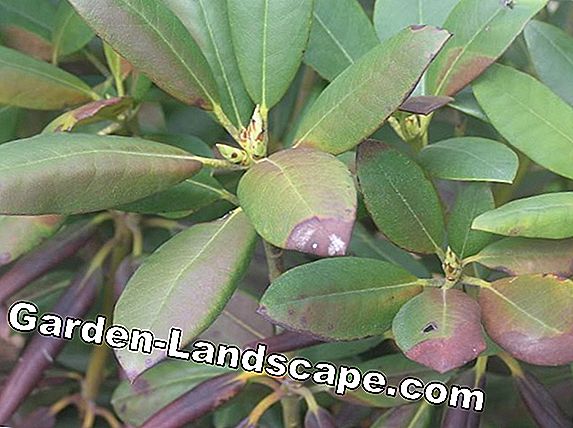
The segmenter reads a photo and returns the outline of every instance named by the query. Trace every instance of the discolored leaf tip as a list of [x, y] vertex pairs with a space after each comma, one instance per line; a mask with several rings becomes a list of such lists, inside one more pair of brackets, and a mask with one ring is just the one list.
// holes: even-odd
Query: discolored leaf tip
[[485, 342], [482, 338], [471, 347], [460, 347], [456, 348], [452, 342], [460, 339], [450, 338], [452, 339], [429, 340], [421, 343], [415, 346], [405, 353], [407, 357], [440, 373], [445, 373], [460, 367], [477, 358], [480, 354], [486, 350], [487, 346]]
[[387, 144], [377, 140], [369, 139], [363, 142], [359, 147], [357, 157], [359, 162], [367, 160], [371, 157], [376, 155], [377, 153], [385, 151], [390, 149], [391, 147]]
[[287, 240], [285, 248], [324, 257], [328, 257], [341, 256], [345, 255], [352, 233], [354, 221], [355, 208], [352, 214], [352, 220], [344, 220], [332, 218], [322, 219], [318, 217], [313, 217], [298, 224], [293, 230]]

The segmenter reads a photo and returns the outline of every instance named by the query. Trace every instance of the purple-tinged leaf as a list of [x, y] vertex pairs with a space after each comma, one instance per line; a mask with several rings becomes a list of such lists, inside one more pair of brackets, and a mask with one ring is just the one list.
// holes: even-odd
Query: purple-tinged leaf
[[393, 328], [396, 343], [408, 358], [442, 373], [455, 369], [473, 360], [487, 348], [483, 335], [480, 319], [480, 308], [477, 302], [460, 290], [450, 289], [426, 288], [423, 293], [417, 296], [404, 305], [394, 319]]
[[573, 281], [550, 275], [529, 275], [498, 280], [489, 287], [481, 290], [479, 302], [482, 309], [483, 322], [489, 336], [499, 345], [515, 357], [532, 364], [551, 366], [567, 364], [573, 362], [573, 310]]
[[304, 252], [321, 256], [339, 256], [345, 254], [351, 236], [356, 214], [357, 198], [355, 187], [350, 173], [344, 164], [331, 155], [311, 149], [291, 149], [282, 151], [260, 161], [245, 174], [239, 183], [238, 196], [242, 206], [258, 233], [269, 242], [277, 247]]
[[453, 98], [444, 96], [415, 96], [409, 98], [400, 106], [399, 110], [413, 114], [428, 115], [447, 105], [454, 100]]
[[428, 427], [432, 417], [433, 407], [424, 402], [417, 404], [408, 404], [393, 408], [387, 412], [372, 424], [371, 428], [424, 428]]
[[14, 428], [56, 428], [56, 416], [49, 407], [40, 407], [35, 410], [27, 414], [24, 418], [14, 425]]
[[336, 422], [334, 418], [330, 412], [325, 409], [321, 407], [318, 407], [314, 409], [308, 409], [305, 417], [304, 424], [304, 428], [337, 428]]
[[245, 346], [245, 348], [256, 348], [258, 344], [265, 344], [268, 348], [267, 353], [282, 353], [294, 351], [321, 344], [322, 342], [314, 337], [296, 332], [286, 331], [285, 332], [259, 340], [254, 341]]
[[[466, 410], [459, 407], [460, 403], [458, 401], [458, 407], [446, 407], [443, 416], [441, 428], [479, 428], [480, 425], [481, 413], [471, 410]], [[453, 380], [453, 384], [462, 388], [479, 389], [484, 391], [486, 384], [486, 379], [485, 375], [481, 375], [480, 379], [476, 379], [476, 370], [468, 370]]]

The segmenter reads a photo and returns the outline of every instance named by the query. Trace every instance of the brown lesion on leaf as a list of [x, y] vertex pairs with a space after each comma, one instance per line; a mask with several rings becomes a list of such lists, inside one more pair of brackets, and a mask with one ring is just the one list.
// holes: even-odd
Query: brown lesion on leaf
[[[442, 86], [440, 91], [440, 95], [453, 96], [482, 74], [485, 70], [495, 62], [495, 58], [477, 55], [470, 58], [460, 58], [464, 53], [462, 47], [450, 50], [447, 59], [442, 68], [441, 72], [437, 77], [438, 86]], [[452, 67], [458, 67], [458, 70], [452, 70]]]
[[345, 255], [351, 236], [354, 222], [352, 214], [349, 219], [321, 218], [316, 216], [299, 223], [293, 230], [287, 240], [286, 245], [287, 249], [294, 250], [325, 257], [341, 256]]
[[51, 43], [38, 35], [21, 27], [8, 25], [2, 28], [0, 32], [5, 46], [14, 49], [43, 61], [48, 61], [51, 59], [53, 49]]

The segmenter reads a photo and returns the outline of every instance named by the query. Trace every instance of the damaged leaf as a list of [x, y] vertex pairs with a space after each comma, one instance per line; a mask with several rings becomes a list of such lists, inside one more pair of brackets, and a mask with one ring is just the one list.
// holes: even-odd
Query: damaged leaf
[[323, 256], [336, 256], [345, 254], [351, 235], [356, 213], [357, 197], [353, 180], [346, 166], [331, 155], [311, 149], [291, 149], [282, 151], [260, 161], [245, 174], [239, 183], [238, 196], [242, 206], [258, 233], [269, 242], [278, 247]]
[[460, 290], [450, 289], [426, 288], [423, 293], [411, 300], [403, 306], [394, 319], [393, 324], [393, 332], [397, 344], [407, 357], [440, 373], [444, 373], [470, 362], [486, 349], [486, 345], [483, 335], [480, 320], [480, 307], [473, 299]]
[[484, 325], [489, 336], [499, 345], [515, 357], [531, 364], [550, 366], [564, 365], [573, 362], [573, 302], [573, 281], [550, 275], [527, 275], [499, 280], [481, 290], [479, 302], [482, 309]]
[[343, 258], [322, 260], [292, 269], [273, 282], [261, 299], [259, 312], [273, 321], [289, 329], [306, 333], [321, 338], [331, 340], [349, 340], [384, 334], [392, 326], [392, 320], [402, 305], [421, 292], [424, 280], [420, 280], [401, 268], [378, 260], [347, 257]]
[[400, 111], [426, 116], [436, 111], [452, 102], [454, 99], [450, 97], [440, 96], [414, 96], [407, 99], [400, 107]]
[[561, 239], [573, 237], [573, 223], [571, 219], [573, 215], [573, 192], [563, 192], [561, 193], [551, 193], [513, 201], [494, 210], [486, 212], [474, 220], [472, 228], [502, 235], [535, 238]]
[[32, 215], [53, 214], [69, 214], [102, 210], [133, 201], [169, 187], [195, 174], [201, 167], [200, 163], [189, 158], [187, 152], [164, 144], [134, 138], [59, 133], [41, 135], [0, 145], [0, 213]]
[[374, 48], [336, 78], [321, 94], [306, 113], [298, 129], [295, 140], [298, 146], [313, 147], [336, 155], [350, 150], [374, 132], [405, 100], [411, 93], [428, 65], [450, 37], [449, 32], [431, 27], [412, 27], [404, 30], [394, 37]]
[[393, 242], [402, 247], [411, 251], [423, 253], [433, 253], [441, 248], [445, 236], [442, 208], [434, 186], [417, 164], [407, 156], [385, 144], [369, 139], [359, 147], [357, 158], [358, 166], [358, 178], [366, 206], [378, 228]]
[[[203, 332], [219, 315], [229, 300], [249, 264], [256, 237], [254, 230], [243, 212], [239, 209], [226, 217], [211, 223], [198, 224], [175, 236], [147, 258], [128, 283], [115, 308], [114, 321], [128, 328], [151, 330], [158, 339], [167, 340], [172, 327], [183, 329], [180, 348]], [[117, 358], [131, 380], [166, 357], [165, 351], [154, 350], [151, 354], [135, 353], [124, 349], [116, 351]], [[194, 310], [183, 307], [180, 312], [172, 309], [180, 306], [179, 302], [194, 301]], [[217, 264], [212, 263], [213, 257], [217, 257]]]
[[496, 61], [522, 31], [526, 24], [541, 9], [546, 5], [547, 0], [531, 0], [511, 2], [511, 6], [500, 0], [461, 0], [454, 8], [444, 23], [444, 27], [454, 35], [450, 41], [429, 69], [426, 82], [428, 94], [439, 95], [454, 95], [474, 80]]

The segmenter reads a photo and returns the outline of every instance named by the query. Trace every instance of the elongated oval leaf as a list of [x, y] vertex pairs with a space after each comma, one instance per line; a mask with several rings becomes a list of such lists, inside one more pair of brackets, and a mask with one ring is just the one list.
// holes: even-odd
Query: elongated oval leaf
[[523, 0], [509, 3], [504, 1], [496, 0], [461, 0], [453, 10], [443, 26], [454, 35], [451, 41], [429, 69], [426, 82], [428, 93], [436, 95], [454, 95], [476, 78], [495, 62], [521, 32], [529, 20], [541, 9], [545, 6], [548, 0]]
[[438, 27], [442, 27], [446, 19], [453, 8], [460, 0], [377, 0], [375, 4], [373, 21], [379, 40], [383, 41], [392, 37], [406, 27], [413, 25], [430, 25]]
[[339, 154], [351, 149], [375, 131], [405, 100], [413, 90], [426, 68], [450, 37], [449, 32], [431, 27], [405, 29], [393, 38], [374, 48], [336, 78], [323, 92], [306, 113], [296, 134], [297, 145], [317, 148], [335, 154]]
[[481, 214], [494, 209], [495, 205], [492, 191], [488, 185], [480, 183], [471, 183], [460, 191], [449, 217], [447, 230], [448, 234], [448, 243], [458, 257], [462, 259], [475, 254], [491, 242], [493, 236], [486, 232], [477, 231], [471, 229], [474, 219]]
[[573, 192], [545, 194], [513, 201], [492, 211], [488, 211], [475, 219], [472, 228], [502, 235], [536, 238], [561, 239], [573, 237]]
[[134, 138], [118, 137], [106, 137], [90, 135], [61, 133], [57, 134], [46, 134], [1, 145], [0, 150], [0, 213], [32, 215], [51, 214], [69, 214], [94, 211], [114, 207], [122, 203], [128, 203], [172, 186], [195, 174], [201, 167], [201, 163], [190, 159], [188, 154], [182, 150], [159, 143]]
[[270, 109], [281, 99], [292, 81], [301, 63], [310, 32], [313, 0], [227, 0], [232, 36], [240, 71], [248, 91], [254, 102], [261, 105], [263, 110]]
[[172, 9], [189, 31], [201, 49], [212, 69], [219, 91], [223, 108], [227, 115], [237, 127], [247, 124], [251, 116], [253, 109], [252, 103], [242, 81], [237, 62], [231, 36], [226, 0], [167, 0], [167, 4]]
[[426, 288], [424, 292], [404, 305], [395, 318], [393, 324], [393, 330], [396, 342], [408, 358], [442, 373], [446, 372], [463, 365], [475, 358], [487, 348], [483, 337], [480, 319], [480, 308], [477, 302], [461, 291], [453, 289]]
[[392, 241], [398, 245], [409, 250], [422, 253], [432, 253], [442, 246], [445, 232], [442, 208], [435, 189], [418, 165], [408, 157], [387, 145], [370, 140], [360, 145], [358, 153], [358, 178], [367, 208], [378, 228]]
[[559, 240], [551, 240], [520, 238], [505, 238], [491, 244], [469, 259], [493, 269], [505, 272], [513, 276], [533, 274], [552, 273], [564, 277], [569, 277], [573, 275], [573, 239]]
[[89, 101], [97, 97], [86, 83], [78, 78], [50, 64], [35, 59], [14, 50], [0, 46], [0, 103], [24, 108], [44, 110], [57, 110]]
[[68, 0], [96, 33], [134, 66], [146, 74], [160, 87], [179, 100], [208, 110], [217, 108], [219, 98], [214, 80], [206, 60], [199, 48], [182, 23], [164, 2], [151, 2], [135, 0]]
[[139, 426], [155, 413], [200, 384], [215, 377], [226, 373], [227, 369], [215, 366], [178, 361], [166, 361], [149, 370], [133, 382], [125, 381], [120, 384], [114, 392], [111, 401], [114, 408], [123, 421]]
[[0, 145], [15, 138], [18, 126], [19, 118], [20, 114], [20, 110], [16, 107], [0, 105]]
[[573, 38], [557, 27], [540, 21], [531, 21], [527, 26], [524, 33], [531, 59], [538, 74], [541, 80], [557, 94], [572, 106], [573, 104], [573, 87], [565, 76], [570, 76], [573, 72]]
[[537, 163], [553, 172], [573, 179], [573, 165], [569, 160], [573, 154], [573, 109], [549, 89], [530, 76], [506, 66], [496, 65], [481, 78], [474, 86], [474, 94], [493, 125], [507, 141]]
[[[244, 213], [239, 209], [228, 216], [215, 222], [196, 225], [172, 238], [147, 259], [130, 280], [115, 308], [114, 321], [129, 329], [134, 328], [152, 331], [156, 338], [167, 340], [171, 327], [183, 329], [181, 339], [184, 345], [203, 332], [219, 315], [234, 291], [238, 281], [243, 275], [248, 265], [255, 242], [256, 234]], [[129, 379], [133, 379], [165, 357], [165, 351], [155, 350], [149, 355], [122, 349], [115, 352]], [[181, 306], [181, 302], [192, 302], [192, 307]]]
[[513, 183], [519, 164], [517, 155], [505, 145], [492, 140], [474, 137], [462, 137], [447, 140], [432, 144], [423, 149], [420, 155], [420, 162], [423, 167], [434, 176], [442, 179], [466, 181], [482, 181], [506, 183]]
[[29, 251], [34, 248], [44, 240], [52, 236], [60, 227], [65, 219], [60, 216], [33, 216], [29, 217], [15, 216], [0, 216], [0, 265], [8, 264]]
[[482, 289], [479, 299], [485, 328], [495, 342], [517, 358], [532, 364], [545, 365], [561, 365], [573, 362], [573, 287], [572, 281], [549, 275], [532, 275], [503, 279], [492, 283], [491, 287]]
[[269, 242], [278, 247], [324, 256], [344, 255], [349, 244], [356, 213], [357, 199], [355, 187], [350, 173], [344, 164], [331, 155], [310, 149], [290, 149], [275, 154], [259, 162], [244, 175], [239, 184], [238, 193], [241, 205], [251, 220], [258, 233]]
[[354, 63], [378, 44], [378, 40], [372, 24], [360, 4], [357, 0], [338, 0], [334, 2], [330, 0], [315, 0], [313, 15], [313, 20], [308, 47], [305, 54], [305, 62], [313, 68], [324, 78], [330, 81], [334, 79], [343, 71]]
[[94, 35], [93, 31], [86, 24], [70, 5], [67, 1], [61, 1], [56, 14], [54, 28], [52, 36], [53, 50], [52, 56], [53, 62], [57, 62], [58, 58], [74, 53], [81, 49], [90, 42]]
[[336, 259], [327, 259], [304, 265], [291, 270], [272, 283], [261, 300], [259, 312], [279, 324], [289, 329], [306, 333], [320, 338], [332, 340], [349, 340], [382, 334], [391, 328], [392, 320], [402, 305], [421, 291], [423, 282], [401, 268], [378, 260], [347, 257]]

